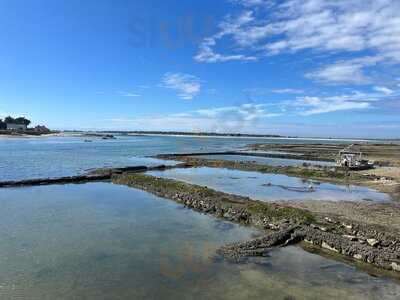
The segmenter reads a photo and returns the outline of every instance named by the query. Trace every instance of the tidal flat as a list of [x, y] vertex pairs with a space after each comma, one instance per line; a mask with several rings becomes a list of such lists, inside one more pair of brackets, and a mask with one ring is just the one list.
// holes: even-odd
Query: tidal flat
[[[264, 298], [268, 294], [273, 299], [318, 299], [322, 298], [365, 299], [399, 299], [398, 271], [400, 267], [399, 246], [400, 220], [398, 178], [394, 164], [365, 172], [349, 172], [329, 166], [302, 165], [295, 161], [329, 160], [332, 156], [317, 157], [310, 152], [302, 155], [296, 145], [291, 146], [298, 152], [259, 150], [275, 157], [253, 161], [216, 157], [194, 157], [189, 153], [236, 152], [252, 140], [176, 137], [120, 137], [115, 140], [86, 143], [80, 138], [51, 138], [5, 141], [0, 144], [2, 186], [26, 186], [22, 188], [1, 188], [0, 256], [0, 299], [112, 299], [205, 299], [227, 299]], [[311, 244], [312, 252], [305, 251], [297, 245], [301, 240]], [[247, 257], [243, 260], [231, 261], [220, 249], [225, 249], [235, 257]], [[336, 150], [334, 143], [327, 142], [323, 148]], [[293, 144], [303, 145], [304, 141], [293, 140]], [[266, 248], [274, 238], [277, 244]]]
[[261, 234], [258, 230], [221, 220], [187, 209], [182, 205], [133, 188], [107, 183], [89, 183], [78, 185], [60, 185], [3, 189], [0, 194], [2, 209], [0, 213], [0, 299], [216, 299], [246, 299], [251, 298], [278, 299], [397, 299], [400, 295], [400, 284], [390, 279], [373, 277], [348, 265], [307, 252], [298, 247], [293, 246], [271, 250], [268, 256], [245, 264], [232, 264], [216, 256], [216, 249], [227, 243], [243, 241]]
[[253, 199], [268, 201], [300, 201], [304, 200], [313, 201], [368, 201], [387, 202], [391, 200], [387, 194], [379, 192], [370, 188], [351, 185], [342, 185], [318, 182], [301, 178], [278, 174], [267, 174], [255, 172], [218, 168], [199, 167], [197, 168], [179, 168], [162, 171], [152, 171], [147, 174], [159, 177], [168, 178], [208, 187], [225, 192], [249, 197]]
[[253, 153], [248, 154], [244, 153], [241, 155], [198, 155], [193, 157], [202, 159], [219, 160], [223, 160], [237, 162], [244, 162], [262, 164], [274, 166], [298, 166], [309, 165], [330, 166], [335, 166], [334, 162], [323, 161], [319, 160], [305, 160], [299, 159], [277, 158], [271, 157], [255, 156]]

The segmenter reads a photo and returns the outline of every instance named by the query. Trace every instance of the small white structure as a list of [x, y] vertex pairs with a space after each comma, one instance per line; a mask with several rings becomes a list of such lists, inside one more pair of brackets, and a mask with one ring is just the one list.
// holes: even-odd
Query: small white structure
[[23, 124], [18, 124], [10, 123], [5, 124], [7, 125], [7, 130], [12, 130], [10, 131], [17, 130], [26, 130], [27, 128], [27, 126]]

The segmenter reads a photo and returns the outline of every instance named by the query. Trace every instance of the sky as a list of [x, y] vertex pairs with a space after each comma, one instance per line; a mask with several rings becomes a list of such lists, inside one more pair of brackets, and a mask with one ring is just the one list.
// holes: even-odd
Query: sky
[[68, 0], [0, 0], [0, 118], [10, 115], [28, 117], [34, 124], [43, 124], [53, 129], [102, 130], [157, 130], [231, 132], [324, 137], [400, 138], [400, 0], [394, 0], [179, 0]]

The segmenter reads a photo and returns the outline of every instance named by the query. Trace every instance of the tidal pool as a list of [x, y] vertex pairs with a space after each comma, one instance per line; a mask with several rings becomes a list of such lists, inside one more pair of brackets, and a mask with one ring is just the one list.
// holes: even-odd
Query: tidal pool
[[271, 251], [270, 256], [253, 263], [238, 265], [215, 259], [215, 250], [225, 243], [248, 239], [258, 231], [226, 222], [194, 212], [166, 199], [162, 199], [138, 190], [106, 183], [92, 183], [80, 185], [62, 185], [0, 190], [0, 299], [58, 300], [71, 299], [283, 299], [400, 299], [400, 284], [389, 279], [373, 277], [345, 264], [308, 253], [296, 246]]
[[193, 157], [206, 159], [217, 160], [221, 160], [239, 162], [253, 162], [259, 164], [264, 164], [274, 166], [301, 166], [306, 163], [311, 165], [330, 166], [334, 166], [335, 164], [334, 162], [318, 161], [313, 161], [297, 159], [290, 159], [278, 158], [264, 157], [245, 155], [198, 155]]
[[274, 174], [265, 174], [257, 172], [252, 172], [217, 168], [201, 167], [199, 168], [180, 168], [161, 171], [152, 171], [147, 173], [151, 175], [166, 178], [174, 179], [212, 188], [224, 192], [246, 196], [255, 199], [266, 201], [291, 201], [312, 200], [335, 201], [391, 201], [390, 196], [372, 189], [364, 187], [339, 185], [326, 183], [322, 183], [284, 175]]

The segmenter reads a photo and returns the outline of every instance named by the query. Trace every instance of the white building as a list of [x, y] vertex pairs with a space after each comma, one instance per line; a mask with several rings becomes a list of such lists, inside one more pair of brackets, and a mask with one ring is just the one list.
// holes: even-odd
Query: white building
[[27, 128], [27, 126], [23, 124], [18, 124], [10, 123], [5, 124], [7, 125], [7, 130], [26, 130]]

